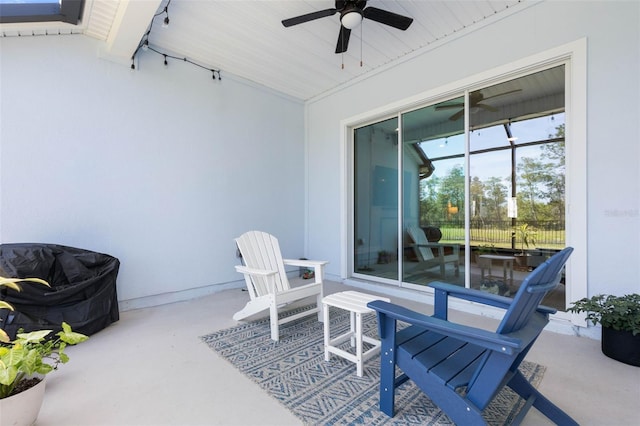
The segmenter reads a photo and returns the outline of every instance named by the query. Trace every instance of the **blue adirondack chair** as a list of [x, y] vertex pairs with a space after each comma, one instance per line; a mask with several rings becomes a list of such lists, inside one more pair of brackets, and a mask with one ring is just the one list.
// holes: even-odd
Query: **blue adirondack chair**
[[[558, 425], [578, 425], [573, 419], [541, 394], [519, 371], [518, 367], [549, 320], [549, 315], [556, 310], [539, 305], [545, 294], [559, 283], [563, 267], [573, 250], [569, 247], [554, 255], [527, 276], [513, 299], [479, 291], [437, 282], [430, 283], [435, 295], [434, 316], [427, 316], [397, 305], [380, 301], [369, 302], [368, 306], [377, 311], [381, 344], [380, 409], [390, 417], [394, 416], [394, 395], [396, 387], [410, 379], [458, 425], [485, 425], [481, 412], [506, 384], [527, 402], [516, 418], [514, 424], [520, 423], [532, 405]], [[448, 300], [449, 296], [506, 309], [506, 313], [495, 332], [453, 323], [447, 320]], [[409, 323], [408, 327], [397, 330], [397, 320]], [[396, 366], [403, 373], [396, 377]]]

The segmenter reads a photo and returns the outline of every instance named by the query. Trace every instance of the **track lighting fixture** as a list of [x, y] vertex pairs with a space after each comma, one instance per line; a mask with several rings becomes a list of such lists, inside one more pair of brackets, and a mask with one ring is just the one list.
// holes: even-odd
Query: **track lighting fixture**
[[210, 71], [214, 80], [221, 80], [221, 71], [216, 69], [212, 69], [199, 64], [186, 58], [187, 57], [182, 58], [168, 54], [169, 53], [162, 52], [150, 45], [149, 38], [155, 19], [156, 18], [164, 14], [163, 27], [168, 26], [169, 22], [168, 8], [172, 0], [169, 0], [163, 10], [163, 11], [154, 15], [147, 31], [143, 36], [138, 46], [131, 57], [132, 62], [131, 65], [131, 70], [136, 70], [135, 62], [135, 58], [140, 50], [146, 51], [150, 51], [163, 56], [163, 63], [165, 67], [168, 67], [168, 58], [179, 60]]
[[171, 0], [169, 0], [162, 13], [166, 14], [166, 15], [163, 21], [162, 26], [163, 28], [167, 28], [169, 26], [170, 18], [169, 20], [168, 8], [171, 2]]

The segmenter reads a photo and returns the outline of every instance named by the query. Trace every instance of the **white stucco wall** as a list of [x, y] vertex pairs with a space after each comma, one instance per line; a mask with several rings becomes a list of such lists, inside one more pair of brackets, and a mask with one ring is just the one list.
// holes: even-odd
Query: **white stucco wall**
[[[309, 156], [316, 158], [317, 162], [309, 165], [308, 250], [310, 257], [329, 259], [328, 272], [341, 273], [341, 195], [343, 188], [340, 173], [326, 173], [324, 164], [339, 164], [344, 153], [341, 143], [341, 121], [411, 99], [424, 92], [431, 92], [493, 69], [583, 38], [587, 38], [587, 247], [586, 264], [589, 294], [640, 292], [640, 176], [638, 164], [640, 159], [640, 4], [636, 2], [574, 2], [548, 1], [521, 8], [518, 12], [478, 30], [457, 35], [449, 41], [427, 48], [424, 53], [381, 73], [377, 73], [353, 85], [307, 103], [307, 131]], [[366, 48], [362, 55], [366, 62]]]
[[0, 242], [41, 242], [62, 244], [108, 253], [121, 259], [118, 283], [119, 300], [127, 300], [194, 289], [214, 290], [211, 286], [242, 280], [232, 266], [238, 263], [233, 238], [250, 229], [261, 229], [278, 235], [285, 257], [304, 256], [304, 104], [222, 73], [222, 81], [213, 81], [210, 72], [173, 60], [166, 70], [157, 54], [142, 55], [137, 71], [99, 58], [100, 42], [84, 36], [6, 38], [0, 40], [0, 127]]

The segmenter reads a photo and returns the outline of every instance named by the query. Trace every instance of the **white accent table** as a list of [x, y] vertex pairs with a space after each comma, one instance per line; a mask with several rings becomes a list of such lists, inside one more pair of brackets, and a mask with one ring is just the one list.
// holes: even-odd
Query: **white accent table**
[[485, 268], [488, 269], [488, 277], [492, 277], [492, 260], [501, 260], [503, 268], [503, 278], [505, 285], [507, 282], [507, 269], [509, 270], [510, 284], [513, 287], [513, 262], [516, 258], [514, 256], [492, 255], [479, 255], [479, 260], [481, 271], [481, 277], [484, 281], [485, 273]]
[[[379, 351], [380, 347], [380, 341], [369, 336], [363, 335], [362, 328], [362, 314], [369, 313], [374, 311], [366, 306], [369, 302], [376, 300], [391, 301], [387, 298], [371, 295], [353, 291], [346, 291], [337, 293], [324, 297], [322, 301], [323, 307], [324, 331], [325, 361], [329, 361], [331, 352], [332, 353], [357, 364], [357, 375], [362, 378], [363, 370], [363, 362], [369, 359]], [[329, 307], [331, 306], [351, 312], [350, 313], [350, 331], [332, 339], [330, 333]], [[350, 339], [351, 341], [351, 346], [355, 348], [355, 354], [339, 348], [336, 346]], [[363, 341], [374, 346], [363, 353]]]

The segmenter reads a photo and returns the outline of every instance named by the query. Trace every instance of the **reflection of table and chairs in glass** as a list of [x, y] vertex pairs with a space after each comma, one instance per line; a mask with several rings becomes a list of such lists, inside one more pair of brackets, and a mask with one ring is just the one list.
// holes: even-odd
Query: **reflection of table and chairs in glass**
[[480, 269], [481, 269], [481, 279], [484, 283], [485, 279], [485, 271], [487, 271], [486, 279], [492, 279], [492, 263], [494, 260], [498, 261], [502, 261], [503, 273], [503, 281], [505, 285], [507, 282], [507, 269], [509, 272], [509, 285], [513, 287], [513, 262], [516, 258], [514, 256], [496, 255], [485, 254], [478, 256]]

